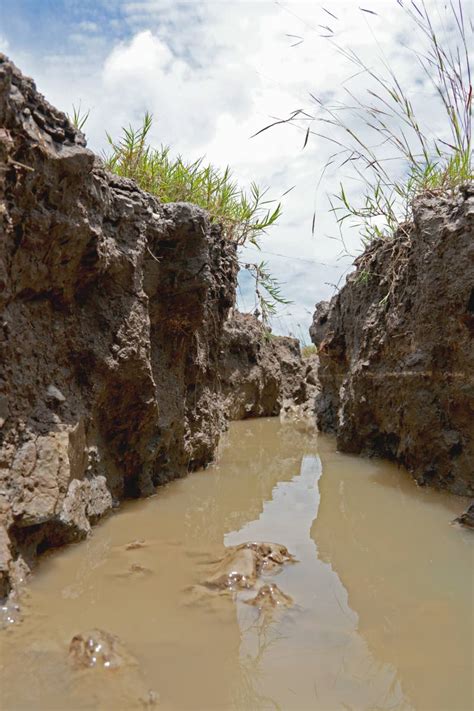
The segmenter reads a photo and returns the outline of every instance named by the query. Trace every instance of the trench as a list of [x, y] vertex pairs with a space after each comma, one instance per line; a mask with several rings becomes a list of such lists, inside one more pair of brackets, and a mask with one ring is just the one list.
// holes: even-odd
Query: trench
[[[467, 711], [473, 707], [473, 589], [474, 535], [448, 523], [463, 510], [466, 501], [445, 493], [417, 487], [404, 470], [390, 463], [339, 454], [331, 437], [306, 432], [272, 418], [234, 423], [222, 441], [216, 464], [162, 487], [149, 499], [127, 503], [94, 530], [90, 540], [45, 554], [23, 597], [21, 623], [8, 625], [1, 642], [1, 709], [173, 709], [177, 710], [274, 709], [301, 711], [417, 709], [421, 711]], [[271, 577], [295, 604], [267, 613], [245, 604], [246, 594], [212, 594], [199, 588], [209, 561], [221, 556], [225, 547], [252, 540], [269, 540], [285, 544], [298, 560]], [[136, 661], [117, 669], [73, 669], [67, 656], [71, 637], [96, 627], [117, 635]], [[141, 547], [129, 549], [127, 543], [142, 540]]]

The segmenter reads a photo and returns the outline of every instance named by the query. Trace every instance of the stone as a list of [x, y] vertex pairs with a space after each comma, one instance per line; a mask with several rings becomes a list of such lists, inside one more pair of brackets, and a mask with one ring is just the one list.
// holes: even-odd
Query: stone
[[309, 413], [313, 414], [314, 400], [317, 390], [317, 357], [303, 358], [298, 340], [294, 338], [273, 335], [255, 316], [233, 310], [229, 318], [225, 323], [219, 365], [219, 374], [227, 417], [232, 420], [281, 415], [287, 419], [296, 419]]
[[9, 405], [7, 397], [3, 395], [0, 395], [0, 430], [4, 425], [8, 418], [10, 410], [9, 409]]
[[7, 532], [4, 526], [0, 525], [0, 599], [5, 598], [10, 591], [11, 586], [10, 583], [10, 566], [12, 559], [9, 537]]
[[50, 384], [46, 391], [46, 395], [47, 399], [53, 400], [61, 403], [65, 402], [66, 398], [59, 389], [54, 386], [55, 385]]
[[455, 519], [454, 522], [459, 524], [465, 527], [474, 529], [474, 503], [467, 508], [465, 512]]
[[80, 481], [85, 471], [85, 444], [82, 423], [70, 427], [66, 426], [60, 427], [60, 431], [34, 437], [18, 448], [11, 465], [10, 475], [13, 484], [12, 489], [11, 507], [16, 526], [23, 527], [40, 524], [52, 519], [57, 515], [69, 516], [68, 512], [76, 495], [77, 487], [83, 486]]

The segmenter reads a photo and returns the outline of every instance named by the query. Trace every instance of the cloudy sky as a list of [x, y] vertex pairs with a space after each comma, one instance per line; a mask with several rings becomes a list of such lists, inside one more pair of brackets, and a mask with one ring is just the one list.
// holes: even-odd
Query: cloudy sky
[[[106, 148], [105, 130], [116, 136], [124, 124], [139, 124], [146, 109], [154, 113], [152, 143], [168, 145], [188, 159], [204, 155], [217, 166], [230, 165], [243, 187], [253, 180], [270, 188], [269, 195], [277, 199], [290, 188], [294, 188], [282, 199], [283, 217], [262, 241], [262, 255], [249, 249], [242, 259], [268, 261], [271, 271], [283, 284], [284, 295], [294, 303], [281, 308], [273, 323], [276, 332], [291, 332], [305, 340], [315, 302], [331, 297], [337, 284], [343, 282], [353, 256], [362, 248], [356, 231], [347, 229], [342, 246], [325, 197], [346, 177], [346, 168], [330, 169], [319, 179], [332, 148], [328, 141], [313, 134], [304, 148], [305, 125], [282, 125], [250, 138], [274, 119], [287, 117], [293, 110], [304, 109], [314, 115], [318, 109], [309, 92], [329, 105], [344, 99], [347, 87], [356, 92], [365, 90], [364, 81], [340, 51], [341, 46], [352, 49], [377, 69], [384, 60], [391, 64], [419, 106], [420, 114], [432, 130], [442, 130], [442, 117], [432, 100], [433, 90], [415, 62], [410, 48], [419, 42], [411, 22], [396, 0], [347, 0], [303, 2], [288, 0], [233, 0], [181, 2], [177, 0], [0, 0], [0, 51], [6, 52], [25, 73], [33, 76], [40, 91], [57, 107], [70, 113], [73, 103], [91, 111], [85, 130], [89, 146], [98, 152]], [[444, 0], [425, 0], [448, 42], [453, 28], [444, 12]], [[240, 308], [253, 310], [254, 299], [248, 278], [241, 278]], [[312, 234], [312, 217], [316, 209], [316, 231]]]

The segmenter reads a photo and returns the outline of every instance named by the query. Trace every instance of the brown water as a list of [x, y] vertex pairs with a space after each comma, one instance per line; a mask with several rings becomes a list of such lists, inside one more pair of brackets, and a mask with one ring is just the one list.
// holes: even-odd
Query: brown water
[[[45, 557], [29, 587], [21, 624], [11, 625], [1, 637], [1, 711], [24, 709], [127, 709], [154, 708], [182, 710], [271, 709], [302, 711], [416, 709], [420, 711], [466, 711], [473, 708], [473, 576], [474, 534], [448, 524], [464, 507], [464, 500], [417, 487], [406, 473], [390, 464], [338, 454], [331, 438], [305, 434], [274, 419], [235, 423], [224, 440], [218, 464], [165, 486], [151, 499], [130, 503], [95, 529], [92, 539]], [[244, 594], [234, 598], [196, 593], [189, 588], [205, 578], [206, 561], [221, 554], [226, 546], [250, 540], [270, 540], [286, 544], [300, 561], [283, 569], [273, 580], [296, 602], [294, 607], [266, 615], [243, 603]], [[118, 635], [139, 665], [115, 670], [72, 670], [66, 652], [74, 634], [98, 627]], [[147, 547], [127, 551], [124, 546], [135, 539], [146, 539]]]

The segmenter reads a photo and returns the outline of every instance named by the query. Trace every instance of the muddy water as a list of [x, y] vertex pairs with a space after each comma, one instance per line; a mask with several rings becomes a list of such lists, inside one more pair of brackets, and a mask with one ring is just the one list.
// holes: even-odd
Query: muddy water
[[[389, 464], [337, 454], [331, 438], [310, 436], [270, 419], [234, 424], [224, 442], [217, 465], [162, 488], [154, 498], [129, 504], [97, 528], [90, 540], [44, 558], [23, 604], [23, 623], [10, 626], [1, 638], [1, 710], [25, 709], [209, 709], [362, 710], [417, 709], [421, 711], [466, 711], [473, 708], [473, 572], [474, 535], [448, 523], [465, 505], [460, 499], [416, 487], [406, 473]], [[295, 600], [295, 606], [267, 615], [244, 603], [245, 595], [221, 596], [193, 587], [204, 580], [210, 563], [229, 546], [250, 540], [270, 540], [284, 543], [299, 560], [270, 579]], [[137, 662], [115, 670], [72, 670], [66, 654], [71, 638], [96, 626], [117, 635]], [[127, 550], [127, 542], [144, 539], [146, 546]]]

